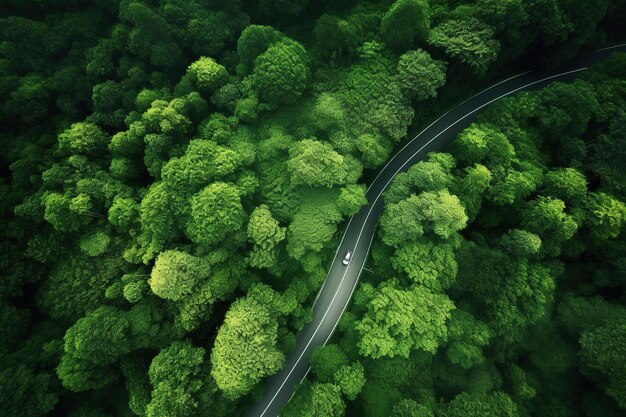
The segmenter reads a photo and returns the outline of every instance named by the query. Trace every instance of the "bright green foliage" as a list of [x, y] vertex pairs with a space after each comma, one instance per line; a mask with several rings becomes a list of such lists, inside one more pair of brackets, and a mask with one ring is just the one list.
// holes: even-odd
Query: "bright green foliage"
[[169, 416], [174, 417], [195, 416], [203, 412], [206, 408], [211, 406], [210, 393], [207, 389], [208, 368], [204, 363], [204, 348], [196, 347], [187, 342], [176, 342], [162, 350], [153, 359], [148, 372], [149, 378], [153, 388], [150, 401], [147, 405], [146, 412], [147, 417]]
[[261, 101], [274, 106], [293, 103], [300, 97], [308, 85], [310, 77], [309, 58], [307, 52], [301, 44], [293, 41], [281, 41], [271, 46], [255, 59], [252, 77], [252, 86], [258, 94]]
[[587, 181], [585, 177], [580, 171], [573, 168], [564, 168], [550, 171], [544, 176], [543, 192], [547, 195], [557, 198], [567, 203], [573, 201], [578, 201], [586, 195], [587, 191]]
[[185, 192], [192, 193], [198, 191], [212, 180], [227, 177], [232, 174], [242, 166], [242, 158], [237, 152], [219, 145], [212, 141], [197, 139], [190, 141], [185, 153], [181, 158], [171, 158], [163, 168], [162, 173], [163, 180], [171, 189], [181, 193]]
[[427, 52], [421, 49], [407, 51], [399, 59], [397, 68], [399, 84], [406, 90], [409, 96], [414, 97], [417, 101], [437, 96], [437, 90], [445, 84], [445, 76], [446, 64], [441, 61], [433, 59]]
[[542, 241], [536, 234], [520, 229], [511, 229], [501, 237], [499, 243], [502, 249], [512, 255], [522, 258], [529, 257], [538, 253], [541, 247]]
[[[451, 156], [447, 154], [430, 153], [429, 156], [429, 161], [421, 161], [411, 167], [404, 173], [398, 173], [383, 196], [387, 204], [398, 202], [408, 197], [412, 194], [416, 194], [422, 191], [440, 191], [447, 187], [451, 180], [450, 170], [455, 163]], [[447, 167], [445, 162], [452, 158], [452, 165]], [[439, 155], [441, 161], [436, 160]]]
[[427, 407], [425, 405], [419, 404], [415, 401], [410, 399], [404, 399], [396, 404], [393, 409], [391, 417], [433, 417], [434, 415], [432, 411]]
[[[5, 0], [0, 19], [0, 133], [2, 172], [0, 203], [0, 415], [92, 417], [230, 417], [244, 413], [264, 392], [264, 384], [296, 346], [298, 331], [312, 319], [311, 303], [321, 286], [347, 218], [366, 205], [365, 185], [415, 130], [494, 81], [522, 71], [525, 62], [549, 72], [584, 51], [600, 48], [619, 38], [626, 11], [622, 0], [491, 0], [307, 1], [108, 0], [104, 1]], [[299, 416], [428, 417], [464, 416], [611, 417], [624, 414], [623, 328], [626, 275], [624, 149], [626, 102], [624, 55], [616, 54], [573, 81], [553, 83], [539, 91], [519, 93], [490, 103], [445, 153], [433, 153], [395, 177], [384, 196], [385, 212], [353, 302], [338, 324], [333, 345], [312, 355], [312, 373], [282, 414]]]
[[100, 307], [76, 322], [67, 332], [64, 339], [64, 354], [92, 362], [97, 365], [103, 365], [115, 362], [121, 356], [129, 352], [130, 324], [123, 312], [112, 307]]
[[271, 268], [277, 266], [277, 257], [276, 248], [280, 242], [284, 240], [286, 235], [286, 228], [280, 226], [278, 222], [272, 217], [272, 213], [266, 205], [261, 205], [251, 213], [247, 229], [248, 238], [252, 241], [254, 245], [248, 259], [249, 264], [257, 268]]
[[455, 308], [453, 303], [445, 295], [434, 293], [421, 286], [416, 286], [408, 290], [399, 289], [397, 280], [389, 280], [380, 285], [376, 294], [369, 304], [363, 319], [358, 322], [355, 327], [360, 337], [358, 344], [360, 353], [375, 359], [385, 356], [392, 357], [397, 356], [408, 357], [411, 351], [415, 349], [423, 350], [434, 354], [440, 344], [447, 339], [447, 331], [446, 322], [450, 317], [450, 312]]
[[322, 186], [329, 188], [335, 185], [343, 185], [358, 175], [361, 171], [360, 164], [355, 160], [343, 156], [336, 152], [330, 144], [315, 140], [310, 139], [305, 139], [293, 145], [289, 152], [290, 158], [287, 164], [288, 169], [291, 176], [291, 181], [293, 185], [299, 185]]
[[514, 148], [509, 142], [506, 136], [496, 127], [491, 125], [475, 123], [463, 131], [451, 144], [451, 153], [458, 159], [469, 165], [482, 162], [489, 168], [497, 166], [508, 167], [515, 155]]
[[105, 232], [100, 230], [96, 230], [84, 236], [80, 239], [79, 244], [80, 250], [88, 256], [93, 257], [99, 256], [106, 252], [111, 240], [109, 235]]
[[256, 58], [267, 50], [270, 45], [284, 38], [282, 34], [270, 26], [252, 25], [248, 25], [242, 32], [237, 42], [237, 51], [240, 61], [238, 68], [239, 71], [246, 75], [252, 71]]
[[204, 94], [209, 94], [226, 83], [228, 79], [228, 73], [225, 68], [210, 57], [199, 57], [201, 58], [194, 62], [188, 67], [187, 73], [190, 77], [193, 84]]
[[365, 379], [363, 366], [358, 361], [350, 365], [346, 365], [338, 369], [334, 374], [333, 379], [338, 387], [339, 386], [342, 393], [344, 395], [350, 400], [355, 400], [357, 396], [361, 391], [365, 383]]
[[[626, 380], [624, 376], [626, 373], [626, 326], [625, 321], [621, 320], [582, 334], [580, 341], [581, 348], [580, 355], [582, 360], [585, 365], [594, 370], [607, 377], [606, 392], [616, 400], [622, 409], [626, 409]], [[590, 371], [591, 377], [594, 374]]]
[[344, 415], [345, 409], [345, 405], [341, 398], [340, 388], [336, 385], [325, 383], [318, 383], [310, 384], [306, 383], [299, 387], [292, 401], [288, 402], [280, 414], [287, 417], [339, 417]]
[[523, 211], [524, 215], [522, 225], [525, 229], [541, 237], [543, 244], [541, 249], [547, 253], [556, 253], [560, 250], [559, 245], [573, 236], [577, 229], [577, 225], [573, 218], [565, 212], [565, 204], [560, 200], [549, 197], [539, 196], [537, 199], [530, 201]]
[[413, 242], [402, 246], [397, 249], [391, 259], [391, 264], [396, 271], [404, 271], [412, 283], [423, 286], [434, 292], [439, 292], [449, 289], [454, 282], [457, 272], [457, 265], [454, 254], [454, 246], [446, 243], [442, 244], [436, 244], [429, 240], [423, 238]]
[[418, 239], [426, 233], [432, 233], [443, 238], [448, 238], [465, 227], [468, 218], [457, 197], [446, 191], [424, 192], [417, 196], [413, 195], [395, 204], [391, 204], [381, 217], [380, 221], [383, 241], [390, 246], [398, 247], [410, 241]]
[[194, 286], [202, 279], [206, 277], [208, 272], [206, 266], [201, 259], [177, 250], [168, 250], [159, 254], [157, 258], [148, 283], [155, 294], [162, 298], [177, 301], [190, 294]]
[[622, 202], [605, 193], [597, 192], [589, 194], [585, 203], [585, 208], [587, 225], [591, 230], [592, 235], [599, 240], [604, 240], [618, 237], [626, 221], [626, 205]]
[[449, 360], [465, 369], [469, 369], [473, 366], [483, 363], [485, 359], [483, 355], [482, 348], [488, 344], [491, 334], [487, 325], [477, 320], [469, 313], [461, 309], [454, 309], [452, 313], [448, 328], [449, 339], [446, 354]]
[[111, 224], [120, 229], [125, 230], [130, 226], [137, 221], [139, 210], [138, 204], [132, 198], [115, 198], [108, 212], [108, 220]]
[[59, 143], [59, 150], [65, 153], [70, 154], [95, 155], [107, 147], [109, 138], [101, 128], [93, 124], [80, 122], [72, 124], [72, 126], [59, 135], [58, 139]]
[[77, 392], [101, 388], [106, 385], [116, 380], [118, 376], [115, 369], [111, 365], [100, 366], [96, 366], [91, 362], [64, 354], [56, 370], [59, 378], [62, 382], [64, 387], [71, 391]]
[[500, 392], [495, 392], [491, 394], [473, 394], [463, 393], [456, 396], [440, 414], [443, 417], [515, 417], [519, 415], [516, 405], [507, 394]]
[[278, 327], [277, 318], [267, 305], [252, 297], [247, 297], [238, 300], [232, 304], [219, 331], [215, 340], [215, 345], [211, 353], [212, 368], [211, 373], [219, 388], [227, 398], [236, 399], [249, 392], [260, 379], [275, 372], [282, 366], [285, 355], [276, 348]]
[[139, 216], [141, 228], [141, 233], [138, 239], [145, 253], [141, 259], [145, 264], [152, 259], [164, 248], [165, 242], [175, 237], [178, 233], [176, 226], [176, 222], [172, 208], [172, 196], [168, 191], [164, 183], [159, 182], [152, 185], [142, 200], [139, 209]]
[[500, 45], [498, 41], [493, 39], [493, 31], [489, 26], [477, 19], [473, 18], [461, 20], [450, 20], [440, 24], [431, 30], [428, 40], [431, 45], [443, 49], [449, 56], [469, 65], [478, 76], [484, 75], [489, 65], [496, 60], [500, 49]]
[[191, 218], [186, 227], [186, 234], [194, 242], [204, 245], [214, 245], [220, 242], [229, 234], [239, 229], [242, 225], [245, 217], [238, 189], [229, 183], [216, 182], [206, 187], [191, 198]]
[[366, 196], [366, 187], [362, 184], [350, 184], [341, 189], [339, 195], [337, 202], [337, 206], [343, 215], [355, 215], [362, 207], [368, 203]]
[[55, 229], [62, 232], [69, 232], [78, 230], [82, 223], [80, 218], [76, 217], [74, 212], [71, 208], [72, 201], [68, 196], [55, 193], [51, 193], [44, 197], [43, 201], [42, 201], [45, 208], [44, 217], [48, 222], [52, 224]]
[[476, 164], [475, 165], [465, 168], [463, 176], [457, 176], [451, 185], [451, 189], [455, 195], [457, 195], [465, 209], [469, 222], [473, 221], [479, 212], [482, 204], [483, 194], [489, 188], [493, 175], [484, 165]]
[[430, 21], [429, 6], [427, 1], [419, 0], [396, 0], [382, 18], [381, 23], [381, 35], [386, 44], [393, 50], [397, 52], [401, 52], [411, 48], [416, 41], [424, 41], [427, 37], [430, 25]]
[[302, 259], [304, 255], [310, 252], [320, 252], [324, 247], [326, 243], [331, 240], [337, 229], [337, 225], [341, 218], [341, 214], [336, 205], [334, 195], [327, 192], [313, 194], [300, 206], [288, 228], [287, 237], [287, 250], [290, 256], [296, 259]]
[[332, 382], [335, 373], [341, 368], [348, 365], [348, 358], [338, 345], [334, 344], [329, 344], [316, 348], [311, 355], [310, 360], [312, 370], [315, 374], [317, 379], [322, 382]]

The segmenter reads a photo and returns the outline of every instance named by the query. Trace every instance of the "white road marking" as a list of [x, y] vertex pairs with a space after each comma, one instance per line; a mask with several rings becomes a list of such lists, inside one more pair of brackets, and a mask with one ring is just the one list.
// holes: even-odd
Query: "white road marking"
[[[589, 67], [584, 67], [553, 75], [517, 88], [495, 98], [469, 112], [449, 125], [423, 145], [405, 161], [396, 173], [403, 169], [415, 155], [419, 154], [422, 150], [437, 138], [459, 122], [467, 117], [499, 99], [515, 93], [527, 87], [558, 77], [586, 70]], [[352, 264], [349, 263], [332, 298], [328, 308], [325, 312], [318, 325], [293, 366], [272, 398], [259, 417], [263, 417], [299, 363], [324, 321], [329, 312], [334, 301], [337, 296], [349, 269]], [[366, 216], [358, 236], [353, 250], [356, 251], [362, 234], [374, 206], [389, 184], [395, 178], [395, 174], [385, 185], [372, 204]], [[333, 329], [323, 345], [325, 345], [333, 334], [340, 319], [348, 305], [359, 279], [357, 278], [349, 296], [344, 306], [341, 314], [334, 325]], [[402, 150], [406, 148], [407, 144], [382, 168], [381, 173]], [[501, 82], [499, 84], [525, 74], [523, 73]], [[368, 253], [375, 233], [373, 233], [368, 248]], [[409, 142], [410, 143], [422, 134], [428, 127]], [[488, 90], [487, 89], [465, 101], [467, 101]], [[444, 116], [442, 116], [428, 126], [430, 127]], [[302, 379], [304, 379], [310, 370], [310, 366]], [[362, 267], [359, 272], [359, 277], [362, 270]], [[377, 180], [375, 179], [372, 184]]]
[[607, 50], [614, 49], [626, 46], [626, 42], [625, 44], [621, 44], [608, 47], [603, 48], [596, 51], [594, 52], [599, 52]]

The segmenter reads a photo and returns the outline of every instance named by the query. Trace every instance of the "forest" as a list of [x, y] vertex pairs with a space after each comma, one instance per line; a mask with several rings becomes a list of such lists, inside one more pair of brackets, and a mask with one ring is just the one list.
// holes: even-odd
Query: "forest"
[[[579, 55], [626, 40], [626, 0], [233, 0], [5, 0], [0, 3], [0, 332], [0, 415], [10, 417], [241, 417], [263, 394], [268, 377], [280, 370], [296, 345], [296, 335], [311, 319], [311, 309], [347, 222], [366, 202], [366, 186], [409, 135], [485, 86], [529, 69], [549, 70], [560, 67]], [[385, 207], [361, 282], [331, 341], [313, 352], [310, 374], [281, 413], [281, 417], [618, 417], [626, 412], [626, 54], [617, 54], [568, 83], [553, 83], [538, 91], [522, 92], [492, 104], [446, 148], [397, 175], [383, 196]]]

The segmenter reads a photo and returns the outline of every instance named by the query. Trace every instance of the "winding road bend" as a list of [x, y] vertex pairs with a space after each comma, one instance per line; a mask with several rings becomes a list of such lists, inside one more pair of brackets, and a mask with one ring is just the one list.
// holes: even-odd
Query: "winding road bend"
[[[313, 309], [313, 320], [298, 334], [296, 348], [288, 357], [283, 369], [265, 381], [265, 395], [247, 412], [246, 417], [277, 417], [281, 408], [291, 399], [296, 387], [306, 376], [310, 368], [309, 357], [315, 347], [326, 344], [332, 335], [353, 294], [366, 261], [379, 216], [383, 210], [382, 195], [396, 174], [405, 171], [412, 165], [426, 157], [429, 152], [442, 150], [461, 130], [470, 125], [479, 111], [495, 101], [519, 91], [537, 89], [555, 81], [569, 81], [592, 65], [605, 59], [613, 52], [626, 52], [626, 44], [600, 49], [578, 60], [566, 68], [552, 73], [529, 71], [504, 80], [473, 96], [446, 113], [415, 136], [387, 162], [367, 190], [368, 204], [350, 219], [329, 270], [327, 278], [318, 294]], [[352, 251], [352, 258], [348, 266], [341, 264], [346, 251]]]

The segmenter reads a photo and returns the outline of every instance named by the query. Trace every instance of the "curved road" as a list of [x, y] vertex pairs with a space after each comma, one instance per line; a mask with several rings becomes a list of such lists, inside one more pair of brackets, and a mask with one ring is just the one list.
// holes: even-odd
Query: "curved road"
[[[350, 219], [331, 265], [327, 278], [317, 296], [313, 309], [313, 319], [298, 335], [296, 349], [289, 356], [282, 370], [265, 381], [266, 393], [247, 413], [247, 417], [277, 417], [281, 408], [291, 399], [296, 387], [306, 376], [310, 368], [309, 357], [315, 347], [326, 344], [332, 335], [355, 290], [372, 242], [378, 218], [383, 210], [382, 194], [395, 176], [426, 157], [429, 152], [442, 150], [456, 135], [473, 121], [480, 110], [499, 99], [519, 91], [540, 88], [553, 81], [568, 81], [592, 65], [606, 58], [613, 52], [626, 52], [626, 44], [599, 50], [577, 61], [565, 69], [552, 73], [530, 71], [510, 78], [494, 85], [468, 99], [442, 116], [414, 137], [396, 154], [392, 157], [379, 173], [367, 190], [368, 204]], [[346, 251], [352, 251], [352, 258], [348, 267], [341, 264]]]

